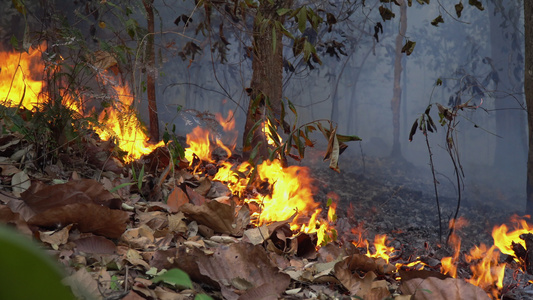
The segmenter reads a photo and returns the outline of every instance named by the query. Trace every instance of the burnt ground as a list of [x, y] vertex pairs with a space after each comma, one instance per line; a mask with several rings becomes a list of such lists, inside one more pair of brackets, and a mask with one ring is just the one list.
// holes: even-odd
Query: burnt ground
[[[377, 234], [385, 234], [394, 241], [391, 245], [398, 249], [408, 247], [405, 251], [410, 255], [416, 255], [420, 252], [428, 251], [428, 247], [432, 249], [440, 249], [442, 255], [446, 256], [451, 255], [439, 238], [439, 226], [436, 199], [430, 171], [417, 168], [408, 162], [384, 158], [365, 157], [364, 162], [360, 159], [348, 159], [339, 163], [341, 170], [346, 166], [350, 166], [351, 170], [343, 171], [339, 174], [329, 169], [326, 163], [313, 164], [311, 173], [319, 188], [315, 200], [325, 203], [329, 192], [334, 192], [339, 195], [339, 205], [337, 210], [339, 235], [349, 235], [350, 228], [342, 228], [360, 224], [364, 230], [367, 238], [371, 239]], [[516, 208], [502, 205], [495, 197], [501, 197], [488, 188], [476, 190], [476, 194], [463, 192], [458, 215], [468, 219], [468, 224], [457, 233], [462, 239], [462, 250], [466, 251], [481, 243], [491, 246], [493, 242], [491, 234], [493, 227], [507, 222], [514, 213], [521, 214]], [[442, 241], [445, 242], [448, 232], [448, 223], [455, 213], [458, 198], [455, 187], [445, 181], [438, 184], [442, 224]], [[483, 203], [477, 199], [484, 199]]]

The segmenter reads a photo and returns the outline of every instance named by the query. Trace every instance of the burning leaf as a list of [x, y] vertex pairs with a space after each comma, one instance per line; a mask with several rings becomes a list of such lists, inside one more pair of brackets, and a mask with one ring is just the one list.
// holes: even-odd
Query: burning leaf
[[28, 224], [45, 227], [55, 227], [67, 224], [76, 224], [77, 228], [82, 232], [89, 232], [105, 236], [111, 238], [119, 238], [126, 229], [126, 224], [129, 220], [128, 214], [122, 211], [110, 209], [106, 207], [91, 203], [76, 203], [58, 207], [56, 207], [37, 214], [28, 220]]
[[490, 299], [484, 291], [480, 288], [464, 281], [465, 280], [446, 277], [438, 272], [418, 271], [404, 271], [400, 270], [400, 275], [402, 278], [402, 284], [400, 288], [403, 294], [412, 295], [411, 299], [418, 300], [434, 300], [465, 299]]

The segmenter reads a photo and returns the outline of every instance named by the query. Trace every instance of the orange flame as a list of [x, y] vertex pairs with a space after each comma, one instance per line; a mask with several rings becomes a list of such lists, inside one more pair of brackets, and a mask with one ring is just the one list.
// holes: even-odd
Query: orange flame
[[[514, 256], [514, 252], [512, 248], [512, 242], [519, 243], [525, 248], [525, 241], [520, 238], [520, 235], [526, 233], [533, 232], [533, 225], [530, 224], [524, 219], [515, 214], [511, 217], [511, 221], [514, 225], [514, 230], [509, 233], [509, 228], [504, 223], [500, 226], [495, 226], [493, 229], [492, 234], [494, 241], [494, 245], [504, 254]], [[527, 215], [523, 217], [529, 219], [531, 216]]]
[[0, 99], [3, 105], [13, 107], [21, 106], [31, 111], [38, 103], [44, 86], [43, 79], [43, 74], [45, 66], [42, 60], [41, 55], [44, 49], [44, 43], [36, 48], [30, 48], [28, 52], [0, 52], [0, 83], [2, 87], [0, 90]]
[[118, 100], [111, 106], [104, 109], [100, 114], [98, 120], [104, 125], [95, 127], [95, 132], [99, 135], [102, 140], [108, 140], [111, 138], [115, 138], [120, 149], [128, 153], [124, 160], [130, 162], [141, 157], [142, 155], [149, 154], [158, 147], [163, 146], [165, 142], [161, 141], [155, 145], [148, 142], [149, 138], [145, 132], [135, 112], [131, 107], [133, 102], [133, 97], [128, 85], [115, 83], [111, 80], [104, 78], [103, 82], [109, 82]]
[[367, 256], [377, 258], [381, 258], [385, 259], [386, 262], [389, 263], [390, 255], [395, 249], [386, 245], [387, 237], [386, 235], [379, 235], [379, 234], [374, 237], [374, 243], [375, 253], [371, 254], [369, 248], [367, 244]]
[[[498, 295], [498, 290], [501, 290], [503, 286], [503, 280], [505, 269], [505, 264], [499, 264], [499, 252], [495, 251], [497, 246], [493, 246], [488, 249], [486, 245], [482, 244], [478, 247], [474, 247], [470, 252], [470, 255], [465, 255], [465, 260], [469, 263], [471, 263], [471, 269], [473, 273], [472, 278], [466, 280], [469, 282], [486, 290], [490, 290], [495, 299]], [[496, 285], [496, 289], [492, 288]]]

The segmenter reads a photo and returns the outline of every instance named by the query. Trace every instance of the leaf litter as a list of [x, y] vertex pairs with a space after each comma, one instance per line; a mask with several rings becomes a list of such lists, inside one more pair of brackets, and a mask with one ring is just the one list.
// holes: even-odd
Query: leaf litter
[[[398, 268], [384, 259], [368, 256], [371, 247], [364, 247], [344, 236], [318, 247], [316, 233], [295, 232], [290, 225], [295, 218], [258, 226], [252, 223], [252, 211], [258, 211], [233, 196], [225, 184], [213, 180], [209, 172], [202, 174], [182, 166], [172, 174], [149, 169], [137, 182], [132, 182], [127, 168], [109, 152], [109, 145], [90, 140], [87, 149], [92, 169], [67, 169], [64, 163], [54, 165], [42, 173], [9, 159], [2, 166], [3, 180], [11, 183], [11, 187], [0, 190], [0, 222], [17, 227], [23, 234], [36, 236], [70, 274], [62, 281], [71, 287], [77, 298], [86, 297], [93, 299], [192, 299], [222, 298], [227, 299], [350, 299], [354, 297], [358, 299], [488, 299], [487, 292], [465, 281], [435, 272]], [[8, 141], [0, 150], [11, 155], [26, 146], [14, 137], [8, 135], [0, 138]], [[103, 162], [95, 153], [107, 153], [112, 159]], [[440, 266], [436, 264], [425, 268], [438, 270]], [[338, 170], [336, 157], [331, 168]]]

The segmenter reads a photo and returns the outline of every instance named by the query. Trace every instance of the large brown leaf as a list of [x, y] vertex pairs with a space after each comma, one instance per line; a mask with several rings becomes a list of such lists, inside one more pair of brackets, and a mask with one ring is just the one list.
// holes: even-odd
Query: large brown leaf
[[64, 226], [70, 224], [76, 224], [77, 228], [82, 232], [88, 232], [112, 238], [119, 238], [126, 229], [126, 224], [129, 219], [128, 214], [123, 211], [110, 209], [110, 208], [92, 203], [75, 203], [67, 205], [53, 208], [37, 214], [28, 220], [28, 224], [45, 227], [53, 227]]
[[35, 212], [39, 213], [55, 207], [77, 203], [93, 203], [111, 208], [120, 208], [121, 204], [121, 200], [117, 198], [111, 193], [104, 189], [103, 185], [96, 181], [91, 179], [82, 179], [80, 180], [74, 180], [63, 184], [59, 184], [50, 186], [37, 183], [21, 195], [22, 200]]
[[[246, 243], [223, 245], [218, 248], [212, 256], [205, 256], [197, 261], [200, 273], [219, 283], [225, 298], [230, 299], [278, 299], [282, 292], [289, 286], [290, 280], [290, 276], [279, 272], [278, 268], [273, 265], [269, 259], [263, 247], [258, 245], [256, 246]], [[240, 297], [232, 290], [241, 290]]]
[[187, 217], [198, 222], [198, 223], [206, 226], [219, 233], [243, 236], [244, 228], [247, 224], [241, 221], [236, 223], [234, 213], [235, 215], [235, 210], [233, 206], [226, 205], [217, 201], [210, 201], [198, 206], [188, 203], [184, 204], [180, 209]]
[[400, 288], [403, 294], [412, 295], [411, 299], [416, 300], [458, 300], [462, 299], [483, 300], [490, 299], [486, 293], [480, 288], [464, 281], [463, 279], [447, 278], [443, 278], [443, 275], [437, 272], [419, 271], [400, 271], [400, 275], [402, 278], [402, 284]]

